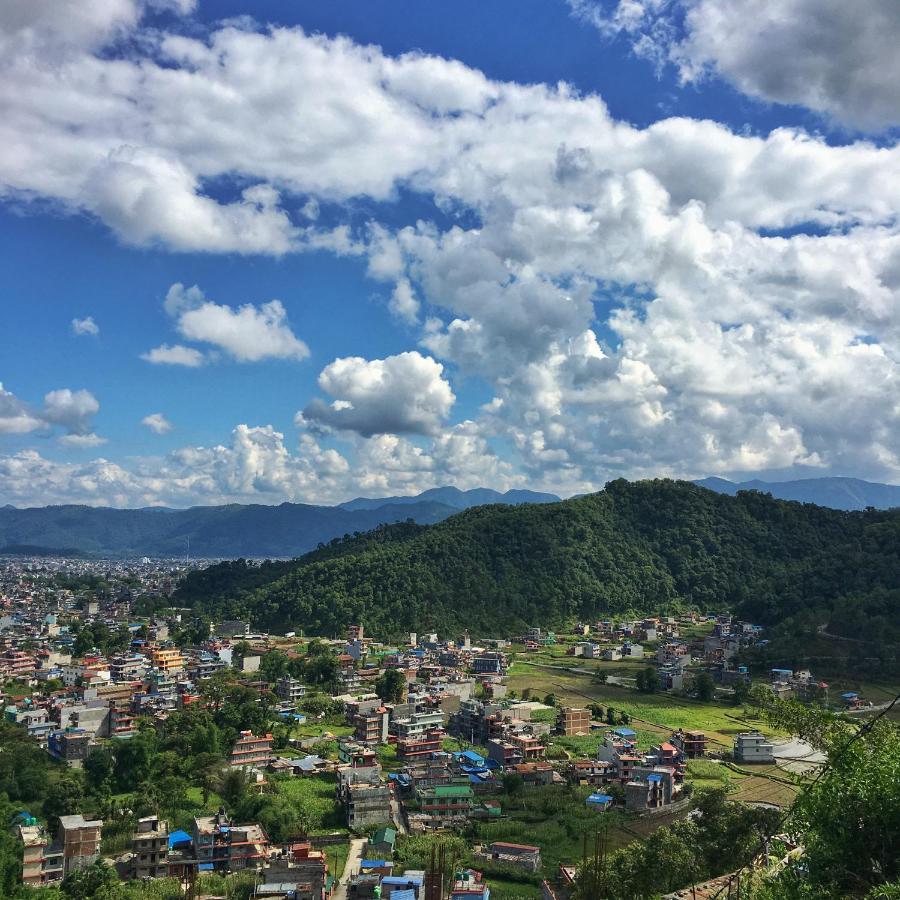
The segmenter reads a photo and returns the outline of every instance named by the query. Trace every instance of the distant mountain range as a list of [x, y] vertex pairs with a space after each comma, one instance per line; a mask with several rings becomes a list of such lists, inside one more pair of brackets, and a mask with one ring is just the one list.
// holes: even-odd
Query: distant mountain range
[[452, 486], [429, 489], [415, 496], [397, 496], [379, 499], [359, 498], [339, 504], [340, 508], [348, 510], [372, 510], [388, 505], [410, 505], [426, 502], [442, 504], [458, 511], [476, 506], [492, 504], [515, 505], [523, 503], [546, 503], [559, 502], [560, 498], [556, 495], [525, 490], [510, 490], [504, 493], [485, 488], [478, 488], [464, 491]]
[[717, 492], [734, 496], [739, 490], [753, 490], [769, 493], [776, 499], [790, 500], [843, 510], [862, 510], [868, 507], [883, 509], [900, 507], [900, 486], [870, 482], [850, 477], [830, 477], [803, 479], [781, 482], [768, 482], [753, 480], [738, 483], [716, 477], [710, 477], [694, 482], [699, 485]]
[[[466, 509], [492, 504], [511, 505], [556, 503], [560, 498], [552, 494], [512, 489], [504, 494], [484, 487], [465, 491], [447, 485], [415, 495], [380, 498], [357, 498], [333, 507], [286, 503], [276, 506], [236, 504], [178, 509], [152, 507], [137, 509], [115, 509], [70, 505], [18, 509], [9, 505], [0, 507], [0, 553], [36, 555], [52, 553], [118, 557], [137, 556], [250, 557], [288, 558], [298, 556], [336, 538], [411, 519], [418, 524], [434, 524]], [[734, 496], [739, 490], [758, 490], [784, 500], [792, 500], [845, 510], [900, 508], [900, 486], [874, 483], [853, 478], [831, 477], [779, 482], [748, 481], [737, 483], [713, 476], [694, 483], [717, 492]]]
[[381, 525], [411, 519], [419, 524], [434, 524], [466, 508], [493, 503], [508, 505], [559, 501], [554, 495], [519, 490], [503, 494], [487, 489], [462, 491], [452, 486], [429, 490], [417, 496], [376, 499], [360, 498], [335, 507], [286, 503], [276, 506], [237, 504], [179, 509], [163, 508], [115, 509], [70, 505], [18, 509], [10, 506], [0, 507], [0, 553], [38, 555], [56, 551], [63, 555], [86, 554], [98, 556], [295, 557], [343, 535], [367, 531]]

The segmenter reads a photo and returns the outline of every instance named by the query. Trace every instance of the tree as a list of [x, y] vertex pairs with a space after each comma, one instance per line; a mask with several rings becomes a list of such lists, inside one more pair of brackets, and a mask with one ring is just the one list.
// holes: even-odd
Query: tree
[[606, 720], [607, 724], [611, 725], [615, 725], [617, 721], [615, 708], [609, 706], [606, 710]]
[[516, 796], [521, 792], [524, 787], [524, 780], [520, 774], [513, 772], [507, 772], [502, 776], [502, 780], [504, 792], [510, 796]]
[[107, 900], [120, 896], [125, 897], [124, 893], [117, 891], [121, 884], [114, 868], [109, 866], [102, 861], [98, 861], [92, 865], [75, 870], [64, 879], [61, 885], [63, 894], [72, 900], [96, 900], [101, 897]]
[[250, 773], [242, 767], [228, 767], [221, 773], [218, 784], [218, 792], [228, 807], [232, 809], [239, 805], [248, 793], [250, 784]]
[[269, 682], [275, 682], [288, 674], [289, 666], [289, 659], [284, 652], [277, 650], [273, 650], [263, 655], [260, 662], [260, 673], [263, 679]]
[[816, 707], [807, 707], [797, 702], [770, 700], [763, 709], [763, 714], [773, 725], [800, 736], [827, 755], [827, 767], [824, 774], [798, 796], [791, 821], [792, 828], [800, 832], [805, 850], [801, 861], [788, 866], [783, 878], [785, 885], [796, 879], [827, 896], [861, 896], [869, 890], [900, 880], [900, 761], [900, 730], [895, 723], [884, 717], [865, 724], [849, 721]]
[[656, 671], [652, 666], [648, 666], [637, 673], [636, 680], [636, 685], [639, 691], [647, 694], [655, 693], [658, 685], [658, 679]]
[[599, 669], [593, 674], [593, 682], [600, 684], [606, 684], [608, 680], [608, 674], [605, 670]]
[[545, 695], [543, 700], [543, 704], [547, 706], [555, 707], [557, 699], [554, 693], [549, 693]]
[[740, 677], [733, 685], [733, 692], [732, 696], [733, 702], [737, 705], [743, 705], [748, 698], [751, 688], [747, 681]]
[[89, 787], [95, 792], [110, 785], [114, 773], [116, 760], [109, 748], [105, 746], [99, 746], [91, 753], [84, 762], [83, 767]]
[[62, 777], [48, 788], [43, 808], [51, 830], [55, 834], [59, 824], [59, 817], [75, 814], [79, 811], [79, 806], [84, 796], [84, 791], [81, 781], [74, 772], [69, 771]]
[[219, 753], [211, 752], [205, 752], [197, 755], [194, 759], [195, 772], [200, 782], [203, 804], [207, 805], [211, 793], [221, 777], [222, 771], [225, 765], [225, 760]]
[[383, 674], [378, 677], [375, 682], [375, 691], [378, 696], [386, 702], [393, 703], [401, 703], [406, 690], [406, 680], [403, 674], [400, 670], [391, 668], [386, 670]]
[[331, 701], [329, 697], [320, 693], [313, 693], [305, 695], [300, 704], [300, 708], [307, 714], [313, 717], [319, 717], [329, 712], [331, 705]]
[[594, 719], [602, 721], [604, 717], [605, 713], [604, 707], [599, 704], [595, 703], [590, 705], [590, 710], [592, 715]]
[[716, 691], [715, 683], [709, 673], [705, 671], [701, 671], [696, 675], [694, 683], [694, 690], [698, 699], [705, 702], [709, 702], [714, 699]]
[[334, 688], [337, 684], [340, 668], [337, 658], [329, 652], [317, 654], [308, 658], [304, 667], [304, 679], [311, 684], [320, 685], [330, 690]]

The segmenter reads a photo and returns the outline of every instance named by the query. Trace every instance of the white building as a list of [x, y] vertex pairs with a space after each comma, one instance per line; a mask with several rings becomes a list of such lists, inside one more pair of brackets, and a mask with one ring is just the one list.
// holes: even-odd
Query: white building
[[774, 745], [763, 735], [757, 731], [739, 733], [734, 740], [733, 754], [736, 761], [742, 763], [770, 764], [774, 763]]

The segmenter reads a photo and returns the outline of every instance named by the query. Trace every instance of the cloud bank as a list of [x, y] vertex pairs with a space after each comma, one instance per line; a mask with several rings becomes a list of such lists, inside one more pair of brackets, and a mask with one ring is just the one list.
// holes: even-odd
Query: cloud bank
[[[124, 242], [192, 252], [282, 255], [311, 249], [361, 257], [415, 346], [386, 358], [338, 357], [320, 371], [320, 397], [299, 400], [301, 429], [296, 443], [270, 425], [239, 425], [227, 446], [185, 448], [163, 461], [56, 463], [30, 449], [8, 457], [0, 500], [20, 503], [19, 491], [100, 502], [194, 502], [246, 498], [329, 500], [372, 491], [410, 492], [439, 483], [541, 486], [564, 493], [600, 487], [611, 476], [697, 475], [796, 468], [900, 480], [900, 412], [897, 361], [900, 356], [900, 148], [857, 139], [838, 146], [796, 128], [740, 135], [714, 122], [671, 117], [641, 129], [612, 118], [602, 99], [568, 87], [497, 82], [458, 62], [415, 52], [392, 58], [377, 48], [281, 27], [260, 31], [226, 25], [199, 37], [141, 31], [139, 6], [123, 2], [99, 22], [87, 16], [61, 54], [43, 49], [62, 40], [37, 13], [25, 25], [0, 16], [0, 191], [19, 200], [36, 197], [94, 216]], [[881, 125], [893, 120], [896, 96], [893, 4], [875, 2], [871, 21], [849, 23], [828, 0], [805, 39], [799, 30], [809, 5], [790, 0], [776, 24], [769, 2], [631, 2], [593, 19], [694, 80], [712, 66], [751, 94]], [[241, 362], [309, 357], [279, 300], [230, 308], [178, 283], [164, 303], [177, 339], [145, 352], [148, 362], [197, 367], [220, 355]], [[432, 199], [443, 215], [401, 227], [373, 220], [361, 228], [323, 226], [319, 204], [394, 203], [400, 188]], [[0, 430], [24, 435], [52, 423], [85, 440], [90, 432], [74, 410], [55, 421], [1, 394]], [[468, 419], [453, 421], [458, 386], [474, 378], [491, 397]], [[839, 26], [848, 28], [843, 63], [854, 76], [839, 85], [828, 48]], [[141, 34], [140, 55], [104, 56], [97, 49], [124, 33]], [[728, 56], [737, 10], [755, 14], [739, 56]]]

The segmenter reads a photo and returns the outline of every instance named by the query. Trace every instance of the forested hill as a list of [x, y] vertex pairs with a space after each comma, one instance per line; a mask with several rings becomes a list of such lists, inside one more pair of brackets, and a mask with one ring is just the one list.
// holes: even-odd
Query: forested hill
[[752, 620], [768, 625], [791, 618], [807, 627], [831, 622], [830, 630], [859, 637], [871, 632], [897, 636], [895, 621], [900, 610], [900, 511], [845, 512], [781, 501], [753, 492], [724, 496], [688, 483], [659, 480], [632, 483], [613, 481], [602, 492], [554, 504], [513, 507], [489, 506], [470, 509], [433, 526], [390, 525], [345, 541], [337, 541], [293, 562], [260, 568], [238, 561], [193, 574], [181, 586], [175, 601], [214, 611], [216, 616], [249, 616], [257, 625], [276, 629], [303, 628], [307, 634], [339, 635], [349, 621], [362, 621], [376, 633], [397, 635], [408, 630], [470, 631], [487, 635], [536, 623], [551, 627], [608, 613], [652, 611], [664, 606], [695, 605], [706, 610], [729, 608]]

